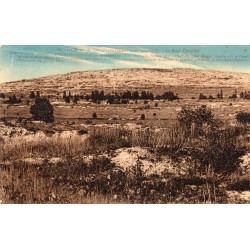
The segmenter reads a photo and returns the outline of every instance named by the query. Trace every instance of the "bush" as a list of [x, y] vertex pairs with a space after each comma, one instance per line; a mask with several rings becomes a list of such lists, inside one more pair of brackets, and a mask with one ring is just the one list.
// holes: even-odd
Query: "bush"
[[82, 129], [78, 131], [79, 136], [80, 135], [83, 135], [88, 134], [88, 130], [84, 129]]
[[[179, 125], [183, 128], [185, 137], [183, 142], [179, 148], [173, 148], [178, 156], [188, 156], [197, 162], [200, 173], [206, 174], [211, 171], [217, 174], [222, 174], [225, 176], [234, 172], [238, 169], [240, 162], [240, 156], [244, 155], [245, 149], [244, 142], [239, 143], [239, 136], [245, 133], [237, 127], [222, 126], [223, 123], [215, 119], [212, 111], [205, 106], [202, 106], [195, 109], [189, 107], [185, 107], [179, 112], [178, 117]], [[174, 135], [173, 140], [175, 145], [177, 140], [177, 135]]]
[[35, 120], [43, 121], [47, 123], [51, 123], [54, 122], [54, 114], [53, 116], [54, 110], [52, 105], [51, 105], [49, 100], [45, 98], [39, 98], [41, 97], [37, 98], [36, 97], [35, 104], [30, 107], [30, 113], [32, 114], [32, 118]]
[[64, 98], [66, 103], [70, 103], [70, 98], [71, 97], [67, 96]]
[[30, 94], [30, 98], [33, 99], [36, 97], [34, 91], [31, 91]]
[[206, 168], [212, 167], [213, 171], [217, 173], [230, 174], [236, 171], [241, 161], [240, 156], [244, 155], [245, 149], [237, 144], [237, 136], [238, 134], [236, 129], [228, 127], [228, 128], [222, 130], [218, 130], [212, 131], [206, 137], [206, 143], [203, 147], [203, 152], [200, 156], [201, 168], [208, 169]]
[[199, 98], [200, 100], [205, 99], [207, 99], [207, 96], [206, 96], [201, 93], [200, 92]]
[[145, 120], [145, 114], [142, 114], [141, 116], [141, 120]]
[[179, 99], [178, 95], [175, 95], [173, 92], [169, 91], [168, 92], [164, 92], [164, 94], [160, 97], [165, 100], [172, 101], [178, 99]]
[[94, 112], [92, 115], [93, 120], [94, 119], [97, 119], [97, 114]]
[[9, 96], [9, 99], [3, 103], [12, 104], [18, 104], [22, 103], [22, 101], [20, 97], [18, 100], [15, 94], [13, 96]]
[[239, 112], [236, 116], [236, 120], [241, 123], [244, 124], [250, 123], [250, 113], [243, 112]]
[[190, 107], [182, 107], [182, 110], [178, 113], [178, 117], [177, 118], [181, 126], [185, 129], [188, 134], [191, 132], [191, 128], [195, 126], [197, 134], [199, 134], [199, 132], [202, 132], [202, 126], [205, 124], [211, 125], [215, 125], [215, 120], [211, 110], [204, 105], [195, 109], [194, 109]]

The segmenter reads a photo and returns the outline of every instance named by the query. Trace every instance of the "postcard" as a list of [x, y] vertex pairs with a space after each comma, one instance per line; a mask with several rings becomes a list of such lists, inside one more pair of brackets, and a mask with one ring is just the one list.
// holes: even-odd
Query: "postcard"
[[0, 203], [7, 204], [174, 204], [250, 204], [250, 46], [236, 45], [196, 45], [192, 46], [148, 45], [97, 45], [68, 46], [56, 45], [1, 45], [0, 51]]

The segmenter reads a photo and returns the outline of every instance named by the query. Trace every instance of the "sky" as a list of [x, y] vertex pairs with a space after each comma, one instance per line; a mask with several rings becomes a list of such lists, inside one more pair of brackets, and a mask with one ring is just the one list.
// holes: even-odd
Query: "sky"
[[160, 46], [138, 45], [77, 45], [72, 46], [64, 45], [2, 45], [0, 48], [0, 83], [5, 82], [35, 78], [50, 75], [81, 71], [127, 68], [183, 68], [202, 69], [250, 73], [250, 45], [221, 46], [176, 46], [164, 45]]

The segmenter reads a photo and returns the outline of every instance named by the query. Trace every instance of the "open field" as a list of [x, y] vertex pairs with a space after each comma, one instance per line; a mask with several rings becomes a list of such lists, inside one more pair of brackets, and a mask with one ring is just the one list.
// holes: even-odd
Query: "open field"
[[[236, 114], [240, 112], [250, 112], [250, 100], [238, 97], [240, 93], [250, 91], [250, 74], [180, 69], [167, 70], [147, 69], [125, 69], [87, 72], [80, 72], [1, 84], [1, 92], [5, 94], [5, 99], [0, 98], [0, 141], [0, 203], [7, 203], [250, 203], [250, 130], [249, 125], [237, 123]], [[150, 91], [156, 96], [168, 91], [178, 94], [179, 99], [171, 101], [161, 99], [157, 100], [131, 100], [126, 104], [108, 104], [104, 99], [98, 104], [84, 98], [75, 102], [66, 103], [62, 96], [64, 91], [73, 95], [89, 95], [93, 90], [102, 90], [106, 93], [129, 91]], [[30, 98], [30, 91], [39, 92], [42, 97], [47, 97], [54, 109], [54, 123], [48, 123], [31, 120], [30, 108], [36, 100]], [[210, 120], [199, 126], [185, 127], [178, 119], [182, 107], [203, 108], [212, 111], [211, 121], [220, 125], [211, 125]], [[7, 98], [14, 94], [23, 100], [18, 104], [6, 103]], [[199, 99], [200, 92], [207, 96], [213, 95], [214, 99]], [[223, 91], [223, 98], [215, 97]], [[228, 98], [235, 93], [237, 98]], [[140, 119], [144, 113], [146, 119]], [[93, 117], [94, 112], [97, 117]]]

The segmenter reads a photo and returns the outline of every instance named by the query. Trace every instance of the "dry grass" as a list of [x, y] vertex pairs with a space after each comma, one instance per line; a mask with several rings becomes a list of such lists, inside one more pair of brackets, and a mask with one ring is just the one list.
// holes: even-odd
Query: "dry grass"
[[[34, 139], [23, 139], [26, 137], [14, 137], [1, 144], [0, 150], [2, 161], [0, 168], [0, 179], [1, 187], [4, 192], [4, 203], [11, 203], [227, 203], [225, 191], [225, 186], [230, 179], [230, 175], [237, 176], [239, 154], [234, 155], [232, 152], [243, 150], [248, 145], [245, 139], [246, 127], [239, 126], [234, 128], [229, 127], [215, 131], [208, 131], [198, 138], [191, 135], [187, 136], [182, 126], [177, 123], [173, 126], [169, 126], [162, 130], [149, 128], [130, 129], [122, 126], [112, 127], [90, 127], [87, 135], [80, 135], [76, 133], [69, 133], [66, 138], [63, 134], [37, 137], [40, 133], [33, 135]], [[169, 155], [177, 160], [183, 157], [190, 157], [190, 163], [194, 170], [186, 176], [181, 177], [171, 177], [165, 174], [157, 177], [144, 175], [139, 164], [135, 169], [122, 172], [105, 156], [93, 157], [89, 165], [84, 164], [83, 155], [110, 153], [115, 149], [134, 146], [147, 147], [157, 155]], [[215, 165], [222, 162], [222, 158], [217, 158], [217, 154], [213, 154], [213, 145], [216, 145], [224, 152], [220, 155], [226, 159], [224, 167]], [[49, 160], [53, 157], [59, 157], [59, 160], [53, 163]], [[22, 159], [33, 158], [33, 162], [22, 161]], [[229, 168], [233, 163], [235, 168]], [[207, 163], [204, 159], [208, 159]]]

